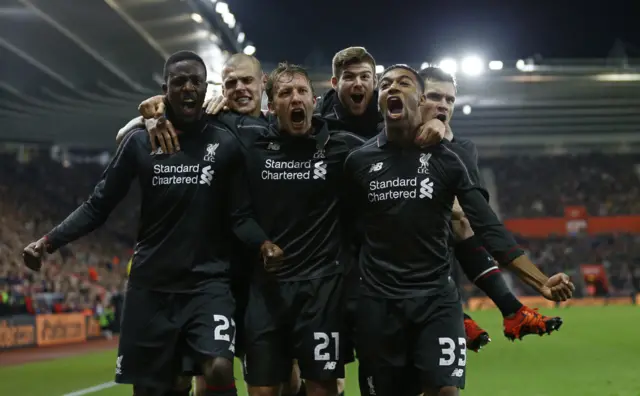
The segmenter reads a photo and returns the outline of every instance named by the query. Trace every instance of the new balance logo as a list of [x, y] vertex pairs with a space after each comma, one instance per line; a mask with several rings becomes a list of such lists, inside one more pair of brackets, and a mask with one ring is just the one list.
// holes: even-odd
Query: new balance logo
[[267, 147], [267, 150], [275, 151], [279, 151], [280, 150], [280, 146], [279, 144], [274, 142], [270, 142]]
[[337, 363], [335, 362], [327, 362], [324, 367], [324, 370], [330, 370], [332, 371], [336, 369], [337, 365]]
[[161, 147], [158, 147], [156, 150], [151, 153], [151, 155], [160, 155], [164, 154], [164, 153]]
[[383, 165], [383, 162], [379, 162], [374, 164], [370, 167], [369, 173], [377, 172], [381, 170]]
[[425, 198], [429, 198], [429, 199], [433, 198], [433, 185], [434, 185], [432, 181], [430, 181], [430, 178], [426, 178], [420, 182], [420, 193], [419, 198], [423, 199]]
[[327, 168], [327, 164], [322, 161], [321, 161], [314, 164], [313, 175], [313, 179], [317, 180], [318, 179], [326, 180]]
[[451, 375], [453, 377], [462, 377], [464, 374], [464, 369], [454, 369], [454, 370]]
[[214, 171], [212, 170], [210, 165], [208, 166], [207, 166], [202, 169], [202, 173], [200, 176], [200, 184], [205, 184], [210, 186], [213, 178]]

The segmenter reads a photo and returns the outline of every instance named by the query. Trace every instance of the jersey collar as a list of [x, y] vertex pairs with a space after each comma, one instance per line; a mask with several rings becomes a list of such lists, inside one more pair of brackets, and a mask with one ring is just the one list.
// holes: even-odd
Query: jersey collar
[[377, 145], [378, 147], [382, 147], [386, 145], [388, 142], [388, 138], [386, 132], [386, 128], [383, 128], [381, 132], [378, 134], [377, 139]]

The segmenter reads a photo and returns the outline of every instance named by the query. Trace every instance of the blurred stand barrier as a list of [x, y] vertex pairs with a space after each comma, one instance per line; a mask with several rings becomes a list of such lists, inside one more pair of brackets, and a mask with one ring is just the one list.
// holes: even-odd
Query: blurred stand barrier
[[30, 347], [40, 347], [78, 343], [93, 339], [102, 338], [101, 329], [98, 320], [80, 313], [67, 313], [65, 314], [23, 315], [19, 315], [0, 318], [0, 350]]
[[[548, 300], [542, 297], [528, 296], [519, 297], [520, 301], [524, 304], [531, 307], [549, 308], [558, 307], [587, 306], [627, 305], [637, 305], [637, 302], [640, 298], [640, 293], [625, 297], [597, 297], [575, 298], [559, 304]], [[495, 304], [487, 297], [472, 297], [467, 300], [467, 308], [471, 311], [487, 310], [496, 308]]]

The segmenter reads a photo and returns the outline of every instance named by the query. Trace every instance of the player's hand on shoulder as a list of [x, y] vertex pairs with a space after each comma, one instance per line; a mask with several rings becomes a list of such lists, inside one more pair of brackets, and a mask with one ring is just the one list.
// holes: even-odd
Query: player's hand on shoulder
[[205, 101], [204, 106], [206, 114], [215, 115], [222, 111], [228, 111], [229, 109], [227, 105], [227, 101], [224, 96], [220, 95], [220, 96], [215, 97]]
[[435, 118], [428, 121], [421, 125], [418, 132], [416, 136], [415, 142], [418, 146], [422, 147], [426, 147], [434, 145], [440, 143], [443, 139], [446, 133], [446, 128], [445, 123]]
[[541, 291], [542, 295], [547, 299], [553, 301], [566, 301], [572, 298], [573, 292], [575, 288], [568, 275], [564, 273], [559, 273], [550, 277], [546, 284], [543, 287]]
[[145, 127], [148, 132], [151, 144], [152, 153], [156, 152], [159, 143], [163, 153], [170, 154], [180, 151], [180, 147], [177, 134], [171, 122], [167, 120], [164, 116], [157, 118], [145, 119]]
[[280, 266], [284, 258], [284, 254], [281, 248], [275, 244], [269, 241], [263, 243], [260, 249], [261, 257], [263, 261], [264, 267], [267, 272], [272, 272], [277, 270]]
[[164, 115], [166, 110], [164, 99], [164, 95], [156, 95], [141, 102], [138, 108], [140, 114], [146, 119], [154, 118], [158, 118]]
[[47, 241], [44, 237], [36, 241], [31, 243], [23, 249], [22, 255], [25, 266], [32, 270], [32, 271], [39, 272], [42, 266], [42, 261], [46, 252], [46, 245]]

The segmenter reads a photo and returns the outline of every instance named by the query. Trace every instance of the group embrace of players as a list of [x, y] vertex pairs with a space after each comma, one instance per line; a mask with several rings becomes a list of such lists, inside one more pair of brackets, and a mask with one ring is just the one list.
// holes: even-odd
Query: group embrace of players
[[[134, 396], [184, 396], [193, 392], [191, 378], [197, 376], [195, 393], [199, 395], [237, 395], [233, 370], [234, 355], [242, 360], [250, 396], [296, 395], [335, 396], [344, 391], [344, 366], [358, 356], [360, 394], [377, 396], [456, 395], [465, 383], [467, 349], [477, 351], [490, 341], [488, 334], [462, 312], [461, 297], [451, 275], [455, 257], [466, 275], [494, 301], [504, 316], [504, 335], [511, 339], [558, 330], [562, 322], [522, 305], [507, 287], [495, 262], [509, 269], [549, 300], [562, 301], [571, 298], [574, 287], [565, 274], [546, 277], [524, 254], [490, 208], [487, 193], [480, 183], [476, 149], [470, 141], [454, 138], [449, 127], [457, 92], [455, 78], [434, 67], [419, 72], [405, 65], [392, 65], [377, 77], [374, 58], [363, 47], [347, 47], [333, 58], [332, 90], [317, 100], [307, 72], [300, 66], [282, 63], [266, 77], [257, 59], [243, 54], [232, 55], [223, 68], [223, 96], [205, 104], [207, 81], [205, 62], [193, 52], [178, 52], [166, 60], [162, 95], [145, 101], [139, 107], [145, 121], [133, 120], [118, 135], [118, 150], [89, 199], [44, 237], [28, 245], [23, 253], [26, 266], [38, 271], [44, 256], [101, 226], [137, 178], [142, 192], [140, 223], [124, 304], [115, 381], [133, 385]], [[261, 113], [263, 91], [268, 99], [268, 113]]]

